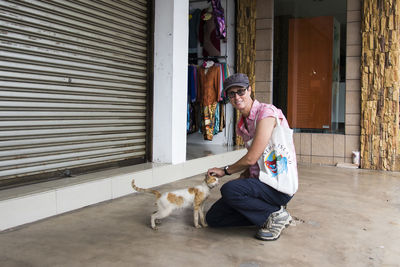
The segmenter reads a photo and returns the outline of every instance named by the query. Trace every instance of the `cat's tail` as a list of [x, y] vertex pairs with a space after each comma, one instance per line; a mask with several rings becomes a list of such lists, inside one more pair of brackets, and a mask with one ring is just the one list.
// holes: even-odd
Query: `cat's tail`
[[157, 199], [161, 197], [161, 193], [159, 191], [151, 189], [145, 189], [137, 187], [134, 183], [135, 182], [133, 178], [132, 181], [132, 188], [137, 191], [140, 192], [142, 192], [151, 193], [155, 195]]

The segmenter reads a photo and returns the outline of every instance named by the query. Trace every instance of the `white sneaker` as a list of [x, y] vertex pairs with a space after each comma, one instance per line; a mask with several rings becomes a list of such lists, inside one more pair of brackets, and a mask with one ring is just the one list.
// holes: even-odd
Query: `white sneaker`
[[281, 209], [271, 214], [270, 215], [267, 220], [264, 224], [258, 231], [256, 234], [256, 238], [260, 239], [261, 240], [270, 241], [275, 240], [279, 238], [281, 233], [284, 228], [289, 226], [292, 220], [291, 216], [283, 206], [281, 206]]

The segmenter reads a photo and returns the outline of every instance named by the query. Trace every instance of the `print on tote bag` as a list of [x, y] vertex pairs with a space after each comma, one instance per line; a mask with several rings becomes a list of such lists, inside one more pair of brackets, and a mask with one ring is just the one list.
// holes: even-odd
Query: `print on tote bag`
[[277, 176], [279, 174], [288, 172], [287, 171], [287, 158], [281, 155], [276, 155], [275, 150], [272, 150], [267, 156], [264, 161], [266, 167], [270, 175], [273, 177]]
[[264, 155], [265, 155], [264, 159], [264, 163], [267, 171], [268, 173], [271, 177], [275, 177], [280, 174], [283, 174], [288, 172], [288, 164], [292, 164], [293, 162], [290, 151], [284, 146], [280, 144], [268, 144], [263, 154]]

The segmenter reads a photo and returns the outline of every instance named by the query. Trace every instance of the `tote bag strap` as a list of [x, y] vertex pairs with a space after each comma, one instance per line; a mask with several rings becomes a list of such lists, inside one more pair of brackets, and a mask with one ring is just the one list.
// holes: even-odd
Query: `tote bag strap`
[[[280, 126], [280, 121], [279, 116], [276, 111], [276, 109], [275, 111], [272, 107], [268, 107], [274, 112], [274, 116], [276, 120], [277, 126]], [[258, 110], [254, 123], [254, 129], [256, 129], [257, 120], [258, 118], [259, 112]]]
[[280, 126], [281, 123], [279, 118], [278, 115], [279, 114], [274, 114], [275, 118], [276, 118], [276, 122], [277, 126]]
[[274, 108], [270, 107], [273, 111], [274, 113], [274, 118], [275, 116], [277, 126], [280, 126], [280, 121], [278, 113]]

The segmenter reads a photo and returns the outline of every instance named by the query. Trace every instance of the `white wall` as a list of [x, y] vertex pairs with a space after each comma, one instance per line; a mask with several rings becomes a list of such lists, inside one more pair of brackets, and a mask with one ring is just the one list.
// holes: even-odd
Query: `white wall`
[[188, 11], [189, 5], [188, 0], [155, 0], [154, 51], [154, 86], [153, 109], [153, 162], [171, 163], [174, 164], [185, 162], [186, 158], [186, 133], [187, 73], [188, 51]]

